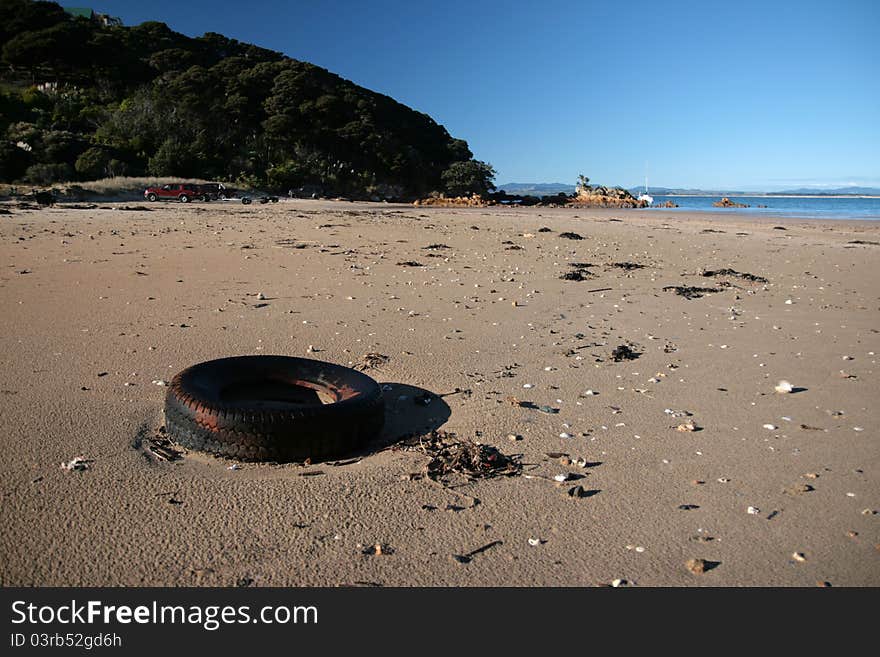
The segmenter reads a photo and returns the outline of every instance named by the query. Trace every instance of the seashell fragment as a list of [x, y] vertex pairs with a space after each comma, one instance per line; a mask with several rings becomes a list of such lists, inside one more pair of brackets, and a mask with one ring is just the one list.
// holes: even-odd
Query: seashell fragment
[[781, 380], [775, 387], [775, 391], [780, 394], [787, 394], [793, 392], [793, 387], [791, 383], [785, 380]]

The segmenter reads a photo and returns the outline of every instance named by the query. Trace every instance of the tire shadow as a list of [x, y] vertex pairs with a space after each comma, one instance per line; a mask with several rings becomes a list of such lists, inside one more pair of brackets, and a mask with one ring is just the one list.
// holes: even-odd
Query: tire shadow
[[385, 424], [380, 436], [366, 445], [362, 451], [369, 453], [381, 450], [411, 436], [425, 434], [437, 429], [445, 424], [451, 415], [451, 409], [443, 398], [432, 392], [418, 387], [399, 383], [383, 382], [381, 386], [385, 403]]

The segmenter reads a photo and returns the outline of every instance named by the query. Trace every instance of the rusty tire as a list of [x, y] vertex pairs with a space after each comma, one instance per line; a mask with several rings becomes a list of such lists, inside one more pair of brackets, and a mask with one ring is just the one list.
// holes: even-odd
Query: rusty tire
[[357, 450], [379, 434], [384, 424], [384, 403], [380, 386], [365, 374], [342, 366], [308, 359], [280, 356], [241, 356], [208, 361], [190, 367], [177, 374], [170, 383], [165, 399], [165, 424], [168, 434], [183, 447], [245, 461], [319, 461], [339, 457]]

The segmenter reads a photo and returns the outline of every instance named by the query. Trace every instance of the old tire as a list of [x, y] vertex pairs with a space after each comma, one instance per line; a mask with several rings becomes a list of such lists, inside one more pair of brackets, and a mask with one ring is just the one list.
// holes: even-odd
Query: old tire
[[380, 386], [365, 374], [342, 366], [308, 359], [282, 356], [241, 356], [208, 361], [190, 367], [177, 374], [170, 383], [165, 399], [165, 424], [168, 434], [183, 447], [245, 461], [317, 461], [340, 457], [356, 450], [380, 433], [384, 423], [384, 403]]

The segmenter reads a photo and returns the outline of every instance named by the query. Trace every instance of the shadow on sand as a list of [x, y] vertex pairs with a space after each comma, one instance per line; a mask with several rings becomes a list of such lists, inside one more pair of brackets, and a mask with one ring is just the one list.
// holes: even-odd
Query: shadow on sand
[[380, 436], [367, 444], [360, 452], [366, 454], [381, 450], [411, 436], [425, 434], [437, 429], [446, 423], [451, 414], [451, 409], [442, 397], [432, 392], [418, 387], [405, 384], [388, 382], [381, 383], [385, 404], [385, 424]]

